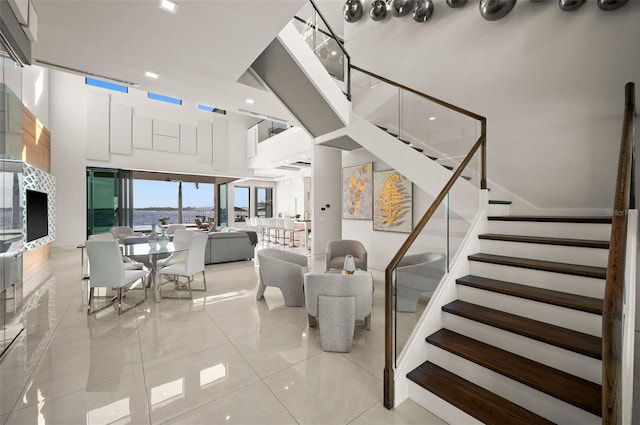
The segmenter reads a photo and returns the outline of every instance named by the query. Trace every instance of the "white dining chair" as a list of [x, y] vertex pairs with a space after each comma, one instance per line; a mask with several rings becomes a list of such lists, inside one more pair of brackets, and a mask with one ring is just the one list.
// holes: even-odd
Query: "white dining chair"
[[[87, 240], [85, 244], [90, 267], [89, 290], [89, 295], [87, 309], [87, 314], [89, 315], [101, 310], [115, 303], [119, 315], [123, 312], [128, 310], [145, 301], [142, 300], [123, 309], [123, 299], [125, 292], [135, 287], [141, 282], [145, 288], [145, 300], [146, 298], [146, 286], [143, 282], [149, 273], [149, 269], [141, 265], [140, 268], [132, 269], [125, 268], [123, 256], [117, 240], [106, 241], [94, 240]], [[115, 289], [117, 293], [114, 297], [110, 297], [109, 303], [97, 309], [92, 309], [94, 294], [94, 289], [98, 287]]]
[[[192, 290], [207, 291], [206, 281], [204, 257], [209, 235], [205, 232], [193, 232], [189, 245], [185, 261], [172, 264], [159, 268], [158, 273], [161, 275], [168, 275], [175, 276], [176, 280], [176, 289], [181, 290], [177, 283], [177, 279], [182, 276], [187, 278], [187, 288], [192, 299]], [[193, 275], [202, 271], [204, 285], [204, 289], [193, 289], [191, 283], [193, 279]]]
[[[173, 242], [174, 246], [180, 248], [185, 247], [189, 247], [194, 231], [189, 230], [185, 229], [178, 229], [174, 231], [173, 238]], [[158, 267], [163, 267], [178, 263], [185, 262], [187, 258], [188, 251], [180, 251], [172, 253], [168, 258], [158, 260], [157, 263]]]

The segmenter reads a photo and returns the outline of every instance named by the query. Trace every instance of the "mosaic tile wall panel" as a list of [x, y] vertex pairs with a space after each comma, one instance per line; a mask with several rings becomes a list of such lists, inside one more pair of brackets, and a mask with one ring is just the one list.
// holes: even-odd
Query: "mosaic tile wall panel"
[[26, 226], [26, 207], [23, 211], [23, 221], [24, 225], [23, 232], [25, 251], [32, 250], [55, 240], [55, 177], [48, 173], [37, 168], [25, 164], [23, 170], [23, 179], [24, 189], [22, 194], [23, 198], [23, 205], [26, 205], [26, 189], [39, 191], [47, 194], [48, 214], [48, 235], [27, 243]]

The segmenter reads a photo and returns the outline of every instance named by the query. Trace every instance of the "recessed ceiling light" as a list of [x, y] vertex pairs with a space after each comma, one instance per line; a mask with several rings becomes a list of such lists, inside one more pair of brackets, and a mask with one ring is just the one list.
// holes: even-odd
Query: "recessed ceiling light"
[[430, 122], [431, 121], [436, 120], [436, 117], [432, 116], [433, 117], [429, 117]]
[[150, 71], [146, 71], [145, 74], [145, 76], [150, 78], [157, 79], [159, 78], [159, 75], [156, 73]]
[[246, 98], [245, 103], [249, 104], [253, 104], [255, 101], [252, 99], [247, 99]]
[[178, 5], [174, 2], [170, 0], [160, 0], [159, 7], [162, 9], [172, 13], [176, 13]]

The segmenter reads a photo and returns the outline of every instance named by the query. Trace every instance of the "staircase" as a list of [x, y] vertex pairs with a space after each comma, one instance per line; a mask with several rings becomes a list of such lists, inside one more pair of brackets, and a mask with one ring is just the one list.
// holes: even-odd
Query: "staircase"
[[469, 256], [470, 274], [456, 279], [458, 299], [442, 306], [443, 328], [426, 337], [428, 360], [407, 374], [410, 398], [419, 401], [431, 396], [426, 391], [454, 406], [454, 411], [425, 406], [451, 423], [475, 420], [480, 423], [513, 424], [590, 424], [601, 423], [602, 342], [601, 337], [603, 299], [611, 222], [611, 217], [489, 216], [488, 221], [489, 233], [479, 235], [480, 252]]
[[[314, 137], [315, 144], [349, 151], [362, 148], [379, 158], [384, 158], [387, 165], [401, 173], [429, 195], [435, 198], [454, 173], [450, 164], [439, 164], [433, 156], [415, 154], [425, 150], [399, 138], [397, 134], [375, 125], [352, 110], [352, 105], [290, 22], [251, 65], [250, 73], [288, 109], [306, 131]], [[471, 221], [477, 208], [477, 186], [468, 181], [472, 177], [464, 176], [462, 181], [455, 185], [451, 192], [456, 201], [451, 208], [465, 219]]]
[[[602, 422], [602, 327], [603, 299], [612, 220], [608, 218], [519, 216], [502, 215], [509, 202], [489, 201], [488, 232], [479, 235], [479, 252], [468, 256], [469, 273], [453, 281], [450, 277], [463, 275], [466, 271], [446, 276], [437, 294], [444, 302], [432, 305], [438, 316], [425, 312], [411, 345], [394, 366], [392, 318], [393, 283], [389, 272], [386, 277], [385, 384], [384, 404], [388, 408], [409, 397], [450, 423], [543, 424], [593, 424]], [[451, 164], [442, 164], [429, 152], [393, 131], [368, 121], [367, 116], [391, 93], [370, 91], [363, 96], [376, 102], [360, 105], [357, 113], [293, 27], [289, 24], [251, 66], [250, 72], [267, 90], [272, 92], [314, 138], [316, 144], [348, 151], [363, 148], [406, 177], [440, 203], [447, 192], [457, 201], [450, 209], [469, 223], [485, 223], [476, 219], [478, 188], [486, 188], [485, 165], [483, 161], [481, 182], [474, 185], [464, 176], [453, 186]], [[486, 157], [486, 119], [456, 107], [451, 107], [480, 122], [481, 135], [461, 164], [465, 168], [474, 153], [481, 152]], [[418, 334], [427, 335], [424, 349], [415, 350]], [[412, 234], [417, 235], [431, 217], [428, 211]], [[393, 268], [407, 251], [404, 246], [387, 268]], [[468, 262], [456, 260], [452, 269], [465, 269]]]

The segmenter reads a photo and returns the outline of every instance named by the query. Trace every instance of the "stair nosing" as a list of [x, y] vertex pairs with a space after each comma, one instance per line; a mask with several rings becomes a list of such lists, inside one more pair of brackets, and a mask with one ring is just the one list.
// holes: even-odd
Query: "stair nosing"
[[598, 279], [605, 279], [607, 269], [603, 267], [598, 267], [575, 264], [529, 259], [525, 258], [504, 256], [484, 253], [478, 253], [467, 256], [469, 260], [501, 265], [524, 268], [528, 269], [587, 277]]
[[[463, 301], [456, 300], [442, 307], [442, 311], [487, 325], [558, 347], [599, 360], [602, 360], [602, 338], [539, 321]], [[572, 339], [581, 341], [581, 346], [577, 346], [573, 343], [568, 342]], [[486, 317], [478, 317], [479, 313], [483, 313]], [[533, 328], [538, 332], [533, 332]]]
[[488, 216], [487, 219], [491, 221], [514, 221], [537, 222], [546, 222], [569, 223], [582, 223], [605, 224], [611, 224], [613, 218], [606, 216], [554, 216], [520, 215], [509, 215], [507, 216]]
[[512, 203], [512, 201], [502, 200], [490, 200], [487, 202], [491, 205], [511, 205]]
[[[602, 387], [598, 384], [508, 351], [446, 329], [441, 329], [426, 338], [426, 342], [506, 377], [586, 411], [599, 416], [601, 415], [601, 395]], [[577, 394], [575, 391], [568, 394], [559, 391], [557, 383], [563, 388], [577, 389]], [[589, 394], [589, 398], [595, 398], [591, 403], [579, 399], [581, 394]], [[535, 369], [534, 374], [528, 372]]]
[[[498, 418], [502, 423], [511, 425], [552, 424], [552, 422], [482, 387], [431, 362], [426, 361], [407, 374], [407, 378], [425, 390], [430, 392], [441, 399], [482, 422], [490, 423]], [[418, 378], [428, 374], [431, 379], [427, 381]], [[451, 390], [457, 390], [457, 397], [450, 393]], [[459, 397], [462, 391], [466, 397]], [[470, 399], [475, 400], [473, 404], [469, 403]], [[520, 416], [513, 416], [516, 411]], [[484, 404], [477, 402], [484, 400]], [[435, 386], [429, 386], [435, 382]], [[498, 412], [495, 408], [501, 409]]]
[[553, 305], [565, 308], [598, 315], [602, 315], [603, 304], [603, 300], [595, 298], [542, 288], [478, 276], [471, 275], [467, 275], [457, 279], [455, 283], [467, 286], [529, 300]]
[[609, 241], [603, 240], [574, 239], [570, 238], [543, 237], [539, 236], [513, 235], [490, 233], [478, 235], [479, 239], [504, 241], [511, 242], [517, 242], [539, 244], [564, 246], [581, 247], [599, 249], [609, 249]]

